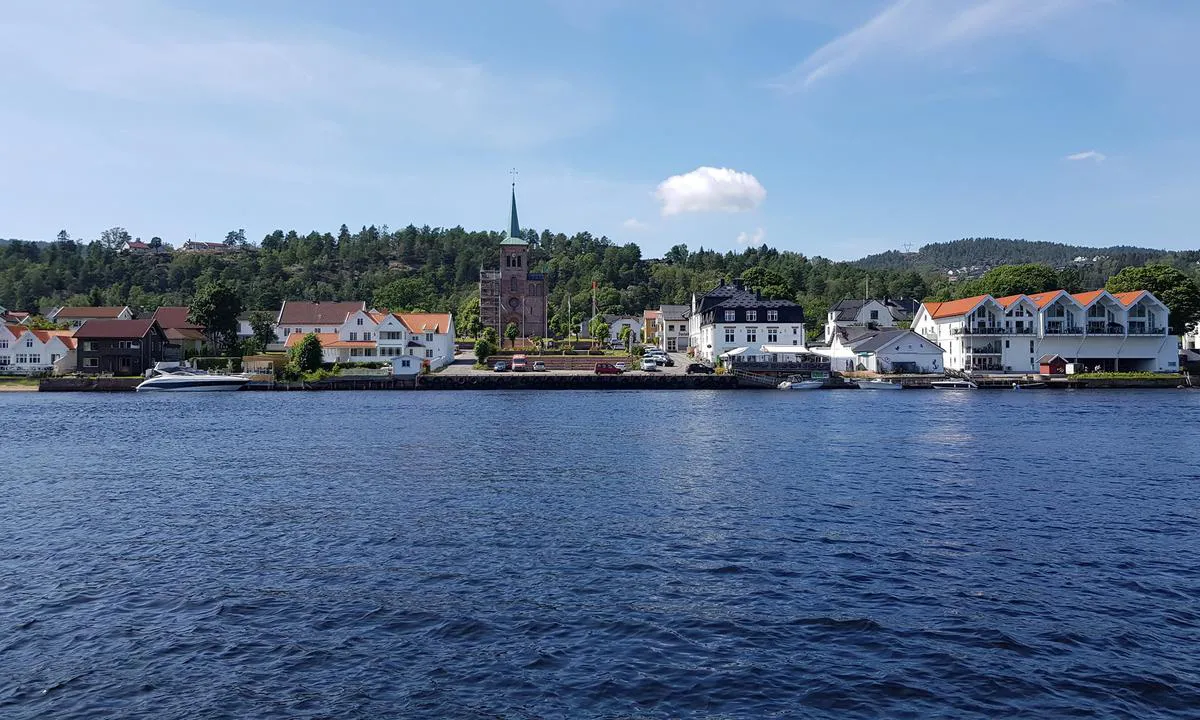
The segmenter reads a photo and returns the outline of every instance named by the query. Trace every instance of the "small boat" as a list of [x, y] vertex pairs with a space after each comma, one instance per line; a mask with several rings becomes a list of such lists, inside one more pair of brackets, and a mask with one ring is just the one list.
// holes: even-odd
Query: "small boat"
[[975, 390], [980, 387], [972, 381], [963, 379], [948, 379], [946, 380], [934, 381], [930, 384], [932, 388], [942, 390]]
[[1043, 382], [1015, 382], [1011, 385], [1013, 390], [1031, 389], [1041, 389], [1047, 387], [1047, 384]]
[[218, 375], [183, 367], [178, 363], [160, 362], [149, 372], [149, 377], [135, 388], [137, 392], [151, 391], [198, 392], [230, 391], [241, 390], [251, 379], [244, 375]]
[[868, 380], [861, 380], [856, 382], [859, 389], [878, 390], [903, 390], [903, 385], [879, 378]]
[[814, 390], [823, 387], [825, 380], [789, 380], [779, 383], [776, 389], [785, 390]]

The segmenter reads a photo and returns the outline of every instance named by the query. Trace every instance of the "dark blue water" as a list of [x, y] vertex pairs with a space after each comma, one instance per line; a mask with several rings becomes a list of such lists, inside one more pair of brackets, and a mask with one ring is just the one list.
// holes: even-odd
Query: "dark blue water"
[[766, 392], [326, 393], [135, 396], [0, 393], [0, 718], [272, 718], [1061, 717], [1196, 718], [1200, 710], [1200, 392]]

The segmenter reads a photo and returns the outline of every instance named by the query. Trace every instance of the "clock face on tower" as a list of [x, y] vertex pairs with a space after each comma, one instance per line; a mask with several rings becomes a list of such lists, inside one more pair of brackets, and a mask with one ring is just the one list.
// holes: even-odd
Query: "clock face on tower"
[[511, 309], [517, 309], [520, 304], [519, 298], [515, 297], [509, 297], [508, 304]]

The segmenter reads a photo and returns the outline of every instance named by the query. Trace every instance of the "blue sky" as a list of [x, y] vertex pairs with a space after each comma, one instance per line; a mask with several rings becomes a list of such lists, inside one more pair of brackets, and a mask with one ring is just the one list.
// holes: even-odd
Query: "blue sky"
[[1200, 98], [1194, 79], [1200, 71], [1200, 4], [1159, 0], [844, 0], [448, 0], [442, 3], [372, 0], [55, 0], [6, 3], [0, 38], [0, 237], [47, 239], [63, 228], [85, 240], [116, 224], [143, 238], [218, 240], [240, 226], [255, 240], [276, 228], [334, 230], [341, 224], [432, 225], [501, 230], [507, 221], [509, 168], [516, 167], [522, 224], [570, 233], [583, 230], [639, 245], [652, 257], [677, 243], [727, 250], [758, 243], [839, 259], [970, 236], [1001, 236], [1084, 244], [1195, 248], [1200, 216]]

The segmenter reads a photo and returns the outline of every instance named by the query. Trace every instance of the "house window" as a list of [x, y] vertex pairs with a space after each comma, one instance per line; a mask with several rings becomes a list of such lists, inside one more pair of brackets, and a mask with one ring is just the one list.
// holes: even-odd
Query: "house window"
[[411, 361], [406, 359], [401, 361], [401, 366], [404, 367], [410, 367], [411, 365]]
[[774, 322], [778, 321], [779, 314], [777, 310], [766, 310], [766, 318], [768, 322]]
[[0, 339], [0, 349], [7, 349], [8, 347], [8, 341], [5, 339]]
[[794, 335], [798, 335], [798, 327], [794, 326], [792, 328], [792, 334]]
[[363, 324], [363, 320], [360, 316], [360, 318], [357, 318], [356, 323], [357, 326], [362, 326]]
[[767, 330], [767, 339], [768, 343], [774, 343], [778, 342], [778, 328], [770, 327]]
[[33, 338], [27, 338], [25, 342], [25, 346], [30, 348], [34, 346], [34, 343]]
[[93, 368], [98, 367], [98, 358], [85, 358], [83, 363], [84, 367]]
[[672, 324], [668, 326], [668, 330], [672, 332], [675, 331], [675, 326]]
[[357, 332], [350, 332], [349, 335], [349, 340], [352, 341], [357, 341]]
[[50, 358], [50, 363], [52, 364], [56, 362], [60, 359], [60, 355], [51, 353]]
[[746, 311], [746, 322], [755, 322], [757, 319], [757, 311], [751, 310]]
[[364, 341], [371, 341], [372, 339], [372, 333], [370, 332], [365, 332], [364, 331], [363, 336]]
[[0, 367], [6, 366], [11, 364], [11, 357], [7, 356], [0, 355]]
[[1029, 352], [1032, 353], [1034, 352], [1034, 341], [1030, 340], [1032, 341], [1029, 341]]
[[871, 310], [870, 313], [870, 319], [873, 320], [878, 320], [878, 311], [876, 310]]
[[1010, 341], [1006, 339], [1005, 342], [1005, 347], [1007, 350], [1010, 346]]
[[746, 341], [751, 343], [756, 342], [757, 334], [757, 328], [753, 327], [746, 327]]
[[23, 353], [16, 355], [16, 364], [27, 364], [28, 360], [28, 356]]
[[285, 337], [289, 336], [291, 333], [291, 328], [284, 328], [284, 331]]
[[725, 322], [734, 322], [735, 320], [736, 314], [734, 310], [726, 310], [724, 314], [724, 318]]
[[426, 349], [425, 352], [425, 357], [428, 358], [432, 358], [433, 356], [433, 350], [431, 349]]
[[735, 329], [731, 327], [724, 327], [724, 339], [725, 343], [735, 343]]
[[425, 337], [426, 342], [432, 342], [433, 340], [433, 333], [427, 333], [426, 332]]

